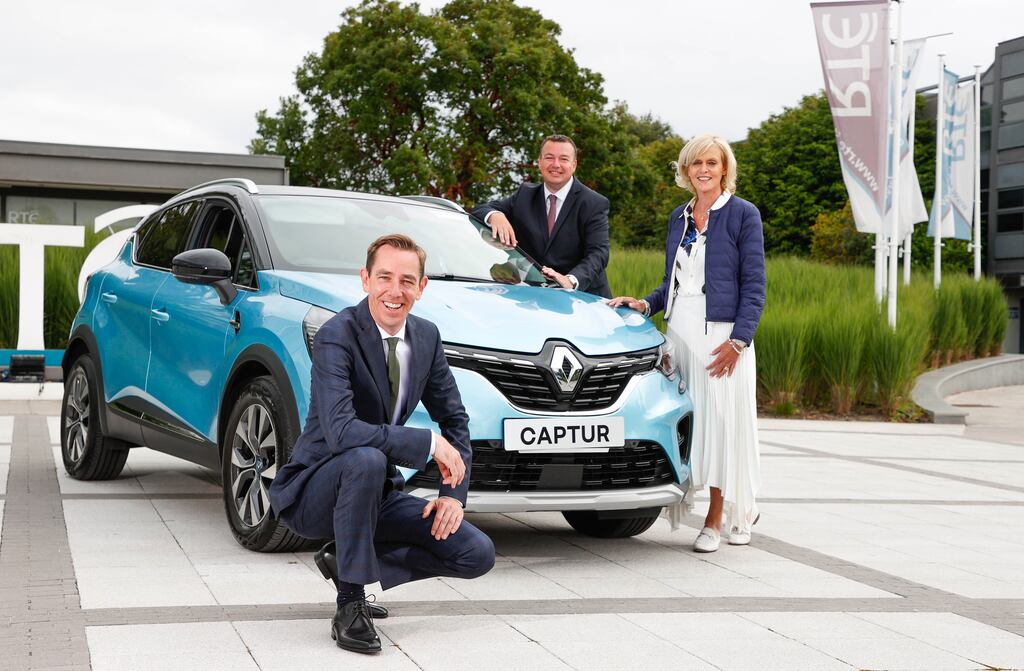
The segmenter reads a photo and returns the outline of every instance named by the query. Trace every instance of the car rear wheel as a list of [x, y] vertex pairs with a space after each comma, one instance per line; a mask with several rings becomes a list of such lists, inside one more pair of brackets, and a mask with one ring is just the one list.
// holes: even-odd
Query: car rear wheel
[[272, 514], [270, 503], [269, 487], [279, 467], [286, 463], [298, 434], [285, 409], [283, 397], [275, 381], [269, 377], [258, 377], [246, 384], [234, 404], [223, 440], [222, 453], [222, 487], [227, 517], [232, 531], [238, 543], [251, 550], [265, 552], [294, 551], [306, 544], [306, 539], [292, 532]]
[[66, 472], [72, 477], [79, 480], [106, 480], [116, 478], [122, 471], [127, 459], [129, 446], [125, 442], [103, 435], [99, 419], [101, 405], [97, 372], [90, 355], [84, 353], [73, 364], [64, 385], [60, 430], [62, 458]]
[[660, 509], [646, 514], [638, 514], [639, 511], [563, 511], [563, 515], [567, 522], [577, 531], [585, 535], [601, 538], [622, 538], [631, 537], [642, 533], [651, 527], [659, 517]]

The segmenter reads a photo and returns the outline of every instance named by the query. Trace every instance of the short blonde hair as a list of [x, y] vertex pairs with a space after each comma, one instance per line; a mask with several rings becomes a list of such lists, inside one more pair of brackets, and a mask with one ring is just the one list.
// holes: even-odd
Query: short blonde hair
[[737, 170], [735, 157], [728, 142], [722, 137], [711, 134], [703, 134], [685, 143], [679, 154], [678, 161], [674, 164], [677, 185], [693, 193], [694, 190], [686, 171], [694, 161], [708, 151], [716, 149], [720, 152], [723, 158], [724, 168], [721, 185], [723, 190], [734, 194], [736, 187]]

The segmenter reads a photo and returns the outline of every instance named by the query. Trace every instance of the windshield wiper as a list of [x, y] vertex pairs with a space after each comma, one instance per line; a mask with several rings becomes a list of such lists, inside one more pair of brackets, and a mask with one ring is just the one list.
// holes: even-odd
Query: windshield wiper
[[434, 274], [427, 274], [427, 278], [431, 280], [454, 281], [477, 282], [490, 282], [494, 281], [493, 279], [450, 274], [451, 273], [436, 273]]

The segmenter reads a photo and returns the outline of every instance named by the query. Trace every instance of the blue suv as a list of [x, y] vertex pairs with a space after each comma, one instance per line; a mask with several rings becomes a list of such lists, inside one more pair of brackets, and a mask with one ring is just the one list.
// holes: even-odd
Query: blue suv
[[[141, 222], [115, 261], [89, 278], [84, 301], [73, 323], [63, 362], [65, 384], [61, 428], [63, 464], [72, 477], [88, 481], [118, 477], [131, 447], [144, 445], [220, 471], [228, 523], [239, 544], [256, 551], [295, 550], [305, 543], [275, 519], [266, 492], [280, 465], [286, 462], [308, 410], [312, 343], [318, 328], [335, 313], [363, 299], [359, 273], [369, 243], [384, 233], [407, 233], [426, 250], [430, 284], [413, 312], [436, 323], [469, 416], [473, 450], [469, 511], [560, 511], [576, 531], [605, 538], [639, 534], [654, 523], [662, 507], [680, 501], [687, 483], [692, 404], [676, 380], [663, 336], [635, 311], [610, 309], [599, 297], [549, 286], [532, 258], [492, 240], [489, 229], [449, 201], [426, 197], [392, 197], [300, 187], [258, 186], [241, 178], [203, 184], [177, 195]], [[432, 461], [423, 471], [402, 471], [411, 494], [436, 497], [439, 474]], [[421, 404], [408, 424], [437, 429]]]

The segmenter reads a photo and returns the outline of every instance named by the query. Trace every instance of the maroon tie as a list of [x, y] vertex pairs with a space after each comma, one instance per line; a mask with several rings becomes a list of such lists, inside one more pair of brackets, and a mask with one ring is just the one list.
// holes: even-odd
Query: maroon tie
[[557, 211], [557, 196], [553, 194], [548, 196], [549, 204], [549, 209], [547, 215], [547, 221], [548, 237], [552, 235], [555, 223]]

